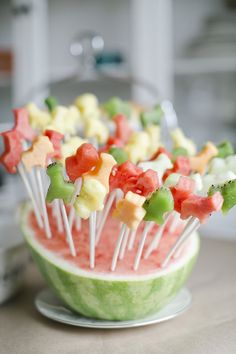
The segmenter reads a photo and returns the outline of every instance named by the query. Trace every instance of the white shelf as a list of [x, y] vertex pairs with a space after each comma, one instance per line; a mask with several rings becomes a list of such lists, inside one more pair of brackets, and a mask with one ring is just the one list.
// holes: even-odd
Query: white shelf
[[174, 69], [175, 75], [190, 75], [210, 73], [219, 73], [232, 72], [236, 72], [236, 62], [235, 57], [227, 57], [229, 58], [224, 57], [220, 58], [219, 57], [215, 58], [191, 58], [177, 59], [175, 63], [175, 67]]

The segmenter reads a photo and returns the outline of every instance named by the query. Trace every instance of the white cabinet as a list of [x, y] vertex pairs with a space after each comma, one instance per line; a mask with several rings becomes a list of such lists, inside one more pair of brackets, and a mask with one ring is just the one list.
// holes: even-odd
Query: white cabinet
[[12, 33], [13, 47], [14, 65], [13, 82], [13, 101], [14, 105], [19, 105], [24, 104], [27, 100], [32, 99], [40, 102], [45, 96], [47, 90], [42, 89], [48, 81], [49, 74], [48, 67], [48, 19], [47, 15], [48, 13], [47, 0], [12, 0]]

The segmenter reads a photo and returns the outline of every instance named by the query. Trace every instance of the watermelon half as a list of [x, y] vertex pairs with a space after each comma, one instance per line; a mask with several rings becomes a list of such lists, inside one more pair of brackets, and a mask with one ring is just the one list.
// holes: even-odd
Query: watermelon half
[[[190, 238], [187, 245], [179, 258], [173, 260], [164, 270], [160, 267], [149, 267], [147, 263], [145, 268], [145, 260], [142, 260], [140, 271], [134, 272], [131, 268], [125, 272], [126, 263], [119, 262], [124, 268], [119, 271], [119, 266], [116, 272], [110, 272], [110, 262], [101, 258], [94, 270], [84, 267], [80, 267], [62, 253], [58, 253], [59, 247], [55, 250], [47, 246], [43, 243], [39, 239], [35, 225], [32, 221], [32, 210], [29, 203], [23, 205], [21, 209], [20, 222], [22, 231], [34, 259], [46, 281], [66, 305], [67, 307], [88, 317], [111, 320], [131, 320], [145, 317], [149, 315], [153, 314], [163, 308], [177, 293], [187, 280], [195, 263], [199, 249], [199, 237], [195, 234]], [[114, 227], [105, 230], [110, 234], [114, 231]], [[52, 224], [53, 238], [48, 242], [53, 242], [54, 231]]]

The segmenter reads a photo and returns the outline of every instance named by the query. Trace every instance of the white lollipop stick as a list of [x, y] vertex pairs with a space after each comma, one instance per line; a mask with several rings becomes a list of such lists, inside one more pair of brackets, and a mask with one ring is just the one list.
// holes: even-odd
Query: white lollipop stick
[[195, 230], [200, 226], [200, 223], [198, 219], [194, 217], [190, 217], [187, 223], [185, 228], [182, 233], [173, 246], [168, 253], [161, 266], [164, 268], [169, 262], [171, 258], [179, 248], [192, 233]]
[[120, 250], [124, 235], [125, 235], [126, 229], [126, 225], [124, 224], [122, 224], [121, 230], [118, 238], [116, 244], [113, 256], [111, 268], [111, 271], [114, 271], [116, 267], [117, 263], [118, 257]]
[[[187, 241], [186, 239], [183, 243], [177, 250], [173, 255], [174, 260], [175, 259], [179, 258], [180, 255], [185, 245], [186, 240]], [[193, 231], [190, 231], [189, 234], [193, 232]], [[194, 228], [192, 229], [194, 230]]]
[[173, 212], [174, 214], [174, 216], [169, 229], [169, 232], [172, 233], [174, 232], [180, 221], [180, 218], [179, 213], [175, 212]]
[[127, 227], [123, 238], [123, 239], [120, 252], [119, 258], [121, 261], [124, 257], [127, 244], [130, 230]]
[[[104, 208], [103, 210], [98, 212], [97, 215], [97, 229], [98, 229], [102, 219]], [[104, 200], [104, 205], [106, 205], [106, 200]]]
[[59, 200], [60, 206], [60, 207], [62, 214], [63, 219], [65, 228], [67, 240], [69, 245], [70, 251], [72, 256], [75, 257], [76, 255], [76, 251], [74, 245], [72, 234], [70, 229], [67, 215], [64, 203], [63, 204], [63, 200]]
[[35, 199], [37, 203], [38, 209], [39, 209], [41, 214], [42, 214], [41, 205], [40, 197], [39, 194], [39, 190], [37, 184], [36, 178], [35, 171], [36, 170], [32, 169], [29, 174], [31, 186], [32, 186], [32, 190], [35, 197]]
[[75, 182], [75, 191], [71, 200], [71, 208], [69, 214], [69, 224], [71, 231], [73, 226], [73, 225], [75, 218], [75, 210], [73, 206], [76, 196], [79, 194], [82, 186], [82, 179], [80, 176]]
[[95, 211], [93, 212], [92, 212], [90, 217], [89, 218], [89, 230], [90, 248], [90, 268], [92, 268], [93, 269], [95, 265], [95, 245], [96, 227], [96, 211]]
[[170, 216], [171, 216], [171, 213], [167, 215], [166, 216], [163, 224], [159, 226], [158, 230], [152, 241], [146, 251], [144, 257], [144, 259], [147, 259], [153, 251], [155, 248], [156, 250], [162, 237], [164, 232], [165, 228]]
[[132, 230], [130, 236], [128, 247], [128, 249], [129, 251], [133, 249], [134, 243], [136, 238], [137, 230], [136, 228], [136, 230]]
[[75, 210], [73, 206], [71, 206], [71, 207], [68, 218], [69, 226], [72, 231], [72, 229], [75, 217]]
[[117, 202], [122, 198], [124, 194], [122, 190], [120, 189], [116, 189], [116, 202]]
[[[102, 212], [100, 213], [99, 218], [98, 224], [97, 227], [99, 229], [102, 223], [105, 223], [107, 217], [111, 208], [115, 198], [117, 198], [117, 194], [121, 191], [118, 189], [114, 189], [110, 194], [108, 198], [106, 198], [106, 200], [104, 204], [105, 206]], [[105, 221], [103, 222], [103, 219], [105, 219]]]
[[100, 220], [101, 220], [99, 225], [98, 226], [96, 237], [96, 245], [98, 244], [100, 239], [101, 235], [103, 229], [107, 218], [112, 205], [114, 201], [116, 194], [116, 190], [112, 191], [105, 206], [103, 214]]
[[55, 199], [53, 202], [53, 215], [56, 220], [57, 224], [57, 228], [60, 233], [64, 232], [63, 231], [63, 224], [60, 208], [60, 204], [58, 199]]
[[[104, 214], [104, 210], [105, 208], [104, 206], [103, 210], [97, 212], [97, 231], [98, 229]], [[108, 200], [107, 194], [104, 200], [104, 205], [105, 207]]]
[[46, 205], [45, 199], [42, 182], [40, 171], [40, 170], [37, 166], [36, 169], [36, 177], [39, 189], [39, 193], [41, 201], [41, 205], [43, 216], [44, 225], [47, 238], [51, 238], [52, 236], [50, 227], [49, 222]]
[[102, 209], [99, 213], [98, 211], [97, 218], [97, 231], [98, 229], [99, 228], [101, 223], [104, 216], [105, 208], [106, 210], [107, 203], [111, 197], [112, 192], [113, 193], [112, 191], [108, 197], [108, 193], [106, 196], [104, 200], [104, 206], [103, 211]]
[[75, 191], [71, 201], [71, 204], [73, 204], [77, 195], [78, 193], [79, 195], [82, 185], [82, 179], [80, 176], [75, 182]]
[[22, 164], [23, 163], [19, 163], [17, 168], [20, 175], [24, 184], [28, 194], [32, 202], [33, 207], [36, 219], [39, 227], [42, 228], [43, 228], [43, 223], [39, 208], [38, 206], [34, 195], [27, 177], [23, 167]]
[[[179, 257], [181, 253], [185, 243], [188, 240], [184, 241], [183, 241], [182, 245], [178, 248], [176, 252], [174, 253], [173, 258], [175, 258], [175, 259]], [[193, 223], [192, 227], [189, 228], [188, 233], [189, 237], [194, 231], [196, 231], [199, 226], [201, 225], [199, 223], [199, 225], [197, 224], [197, 229], [196, 227], [195, 223], [194, 225]], [[184, 222], [182, 219], [182, 221], [186, 227], [187, 221], [188, 223], [188, 220], [184, 220]]]
[[134, 267], [133, 267], [135, 271], [138, 269], [144, 246], [146, 238], [148, 234], [148, 233], [153, 225], [153, 222], [149, 222], [151, 221], [147, 222], [144, 228], [143, 234], [142, 234], [138, 249], [135, 259], [134, 263]]
[[[49, 186], [49, 180], [48, 176], [46, 172], [46, 169], [41, 169], [40, 172], [41, 178], [43, 189], [43, 195], [46, 196]], [[37, 176], [36, 179], [37, 181]]]

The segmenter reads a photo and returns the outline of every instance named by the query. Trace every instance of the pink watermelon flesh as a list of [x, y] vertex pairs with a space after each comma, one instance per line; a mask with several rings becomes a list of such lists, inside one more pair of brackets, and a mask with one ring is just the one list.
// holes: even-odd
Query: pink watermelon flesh
[[179, 180], [177, 185], [171, 189], [174, 200], [174, 207], [176, 211], [180, 212], [181, 210], [181, 206], [184, 200], [185, 200], [190, 196], [191, 196], [195, 188], [195, 181], [191, 180], [190, 178], [181, 176]]
[[183, 202], [181, 208], [181, 218], [186, 220], [189, 216], [193, 216], [199, 219], [201, 223], [204, 223], [207, 219], [213, 212], [221, 210], [221, 209], [223, 202], [223, 198], [220, 193], [221, 192], [216, 192], [215, 194], [209, 197], [203, 197], [195, 195], [190, 196], [189, 198], [184, 201]]
[[[31, 227], [34, 230], [36, 239], [47, 249], [62, 258], [69, 261], [74, 265], [85, 270], [90, 270], [89, 265], [89, 236], [88, 221], [82, 221], [82, 231], [77, 231], [73, 226], [73, 238], [78, 257], [71, 256], [64, 234], [60, 234], [57, 229], [56, 220], [51, 217], [51, 209], [48, 208], [51, 229], [53, 236], [51, 239], [47, 239], [43, 230], [39, 229], [34, 215], [31, 211], [29, 218], [29, 223]], [[144, 223], [141, 224], [138, 230], [134, 248], [132, 251], [126, 250], [126, 255], [122, 261], [118, 261], [115, 273], [123, 275], [136, 274], [144, 275], [152, 272], [156, 272], [170, 249], [175, 242], [183, 228], [180, 224], [173, 234], [168, 233], [169, 226], [171, 222], [171, 219], [166, 227], [164, 234], [160, 242], [158, 249], [153, 252], [147, 260], [142, 259], [138, 271], [134, 272], [133, 268], [134, 260], [136, 254], [139, 241], [144, 227]], [[96, 272], [106, 273], [110, 271], [111, 264], [115, 246], [120, 230], [120, 226], [119, 222], [111, 217], [109, 217], [107, 221], [98, 246], [96, 249], [96, 261], [95, 268]], [[151, 230], [144, 248], [144, 253], [159, 228], [157, 225]], [[188, 248], [188, 241], [179, 256], [181, 259], [182, 253], [186, 252], [185, 248]], [[174, 259], [170, 262], [175, 262], [179, 259]]]

